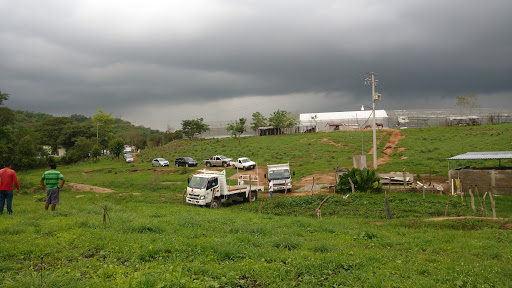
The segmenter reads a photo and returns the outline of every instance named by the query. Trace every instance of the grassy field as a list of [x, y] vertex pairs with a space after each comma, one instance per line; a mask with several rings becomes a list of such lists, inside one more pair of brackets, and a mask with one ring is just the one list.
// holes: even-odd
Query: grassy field
[[[58, 168], [70, 182], [93, 185], [116, 190], [112, 193], [77, 192], [65, 187], [61, 193], [61, 203], [55, 212], [44, 211], [44, 192], [37, 187], [43, 170], [18, 172], [23, 191], [14, 198], [14, 215], [0, 215], [0, 287], [347, 287], [512, 287], [512, 220], [512, 196], [496, 196], [497, 215], [500, 219], [495, 221], [475, 218], [431, 221], [427, 218], [444, 216], [447, 196], [427, 193], [425, 200], [421, 194], [388, 193], [393, 220], [386, 220], [383, 194], [333, 195], [322, 208], [322, 221], [316, 218], [315, 210], [326, 195], [291, 197], [280, 195], [271, 200], [264, 193], [257, 202], [232, 205], [213, 210], [181, 205], [187, 177], [196, 168], [152, 168], [149, 161], [157, 155], [172, 160], [179, 155], [190, 155], [200, 161], [212, 154], [220, 153], [235, 157], [248, 156], [260, 163], [292, 162], [297, 178], [314, 173], [330, 172], [339, 160], [339, 166], [351, 166], [351, 154], [361, 149], [361, 132], [316, 133], [315, 134], [244, 138], [241, 145], [233, 139], [216, 139], [197, 141], [176, 141], [164, 147], [142, 153], [135, 164], [103, 159], [97, 163], [87, 162]], [[404, 163], [422, 173], [431, 166], [446, 174], [446, 157], [469, 151], [488, 150], [507, 150], [512, 132], [510, 124], [448, 130], [443, 128], [411, 129], [400, 132], [408, 135], [398, 143], [407, 150], [391, 155], [392, 161], [380, 167], [381, 171], [397, 170]], [[474, 214], [469, 203], [452, 197], [447, 216], [481, 216], [480, 212]], [[466, 144], [467, 150], [457, 145], [457, 136], [474, 135]], [[444, 143], [438, 151], [421, 151], [433, 143]], [[380, 130], [381, 151], [390, 135]], [[103, 205], [108, 207], [110, 221], [103, 223]], [[433, 157], [427, 166], [413, 156]], [[371, 132], [363, 132], [365, 141], [371, 139]], [[363, 145], [366, 152], [372, 145], [368, 142]], [[486, 207], [491, 210], [488, 197]]]

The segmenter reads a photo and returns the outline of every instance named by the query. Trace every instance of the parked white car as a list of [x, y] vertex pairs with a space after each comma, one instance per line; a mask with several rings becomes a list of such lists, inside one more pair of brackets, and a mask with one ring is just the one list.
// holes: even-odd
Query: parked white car
[[152, 160], [152, 166], [157, 167], [169, 166], [169, 161], [163, 158], [156, 158]]
[[249, 158], [245, 157], [241, 157], [243, 158], [239, 158], [235, 161], [231, 161], [230, 164], [233, 168], [243, 169], [244, 170], [253, 169], [256, 167], [256, 163], [252, 161]]
[[125, 158], [126, 163], [133, 163], [134, 161], [133, 155], [131, 154], [127, 154], [126, 153]]

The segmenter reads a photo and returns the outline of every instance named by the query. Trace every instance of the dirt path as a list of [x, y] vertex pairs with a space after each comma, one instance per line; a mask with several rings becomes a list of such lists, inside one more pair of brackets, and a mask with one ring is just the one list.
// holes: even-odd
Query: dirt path
[[109, 189], [95, 186], [82, 184], [67, 182], [66, 181], [66, 186], [68, 186], [72, 192], [73, 191], [81, 192], [88, 191], [98, 193], [111, 193], [116, 191]]
[[[377, 161], [378, 166], [379, 165], [387, 163], [391, 160], [389, 156], [393, 153], [398, 144], [400, 140], [405, 138], [406, 137], [401, 134], [400, 130], [391, 130], [393, 131], [390, 137], [390, 138], [383, 149], [383, 152], [384, 156], [379, 158]], [[382, 136], [377, 142], [378, 143], [387, 135], [386, 131]], [[397, 152], [400, 152], [404, 150], [404, 148], [398, 148]], [[373, 147], [368, 154], [372, 155], [373, 153]]]

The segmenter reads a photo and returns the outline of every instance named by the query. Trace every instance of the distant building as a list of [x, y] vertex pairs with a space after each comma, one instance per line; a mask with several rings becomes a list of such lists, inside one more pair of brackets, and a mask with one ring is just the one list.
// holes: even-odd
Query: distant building
[[[363, 111], [330, 112], [324, 113], [308, 113], [300, 114], [300, 125], [306, 127], [316, 127], [316, 131], [352, 130], [357, 129], [362, 129], [373, 123], [372, 110], [365, 110]], [[375, 110], [375, 122], [382, 125], [376, 125], [380, 128], [388, 128], [388, 116], [385, 110]]]

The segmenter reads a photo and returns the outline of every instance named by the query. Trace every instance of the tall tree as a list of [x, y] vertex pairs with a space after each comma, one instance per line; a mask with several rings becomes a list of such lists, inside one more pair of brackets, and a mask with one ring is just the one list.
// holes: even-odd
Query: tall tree
[[260, 112], [256, 112], [252, 114], [252, 119], [251, 128], [253, 131], [257, 131], [259, 127], [264, 127], [268, 125], [268, 121]]
[[236, 138], [237, 136], [239, 139], [239, 144], [241, 143], [240, 141], [240, 137], [246, 130], [245, 126], [247, 119], [245, 118], [241, 118], [237, 121], [234, 122], [236, 123], [231, 123], [227, 126], [226, 130], [231, 133], [232, 136]]
[[117, 157], [118, 161], [119, 161], [119, 155], [123, 152], [124, 148], [124, 141], [120, 138], [114, 138], [110, 143], [110, 152]]
[[203, 123], [203, 118], [197, 118], [199, 119], [191, 120], [182, 120], [182, 128], [183, 134], [189, 138], [191, 138], [195, 137], [195, 136], [210, 130], [209, 126], [207, 124]]
[[457, 99], [456, 106], [462, 110], [463, 110], [463, 114], [465, 114], [470, 115], [475, 108], [479, 108], [480, 106], [478, 103], [478, 97], [471, 93], [467, 93], [469, 94], [461, 95], [457, 95], [456, 98]]
[[115, 118], [112, 117], [112, 113], [106, 114], [102, 109], [98, 108], [98, 112], [92, 116], [92, 120], [96, 127], [97, 137], [97, 142], [99, 143], [100, 147], [105, 149], [109, 147], [110, 141], [113, 136], [113, 123], [115, 122]]
[[74, 123], [67, 117], [55, 117], [44, 121], [38, 125], [36, 130], [41, 136], [41, 144], [51, 146], [51, 153], [57, 153], [58, 148], [60, 141], [61, 135], [62, 137], [64, 131], [68, 125], [72, 125]]

